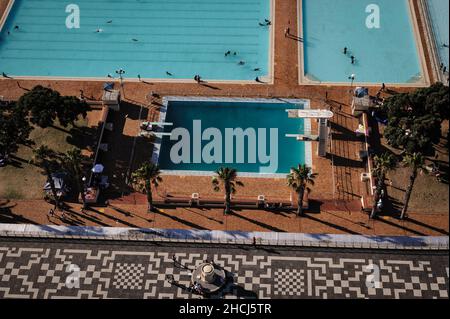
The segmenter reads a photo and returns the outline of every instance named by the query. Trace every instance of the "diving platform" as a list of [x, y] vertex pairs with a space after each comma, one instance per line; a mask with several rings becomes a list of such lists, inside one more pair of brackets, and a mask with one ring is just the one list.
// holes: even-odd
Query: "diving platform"
[[163, 122], [149, 122], [150, 125], [161, 126], [171, 126], [175, 125], [173, 123]]
[[171, 136], [172, 134], [173, 133], [165, 132], [147, 131], [142, 130], [139, 134], [139, 136], [146, 137], [151, 137], [153, 136], [158, 137]]
[[298, 141], [313, 141], [318, 142], [319, 140], [319, 135], [315, 135], [299, 134], [286, 134], [285, 136], [288, 138], [294, 138]]
[[153, 135], [161, 137], [166, 136], [171, 136], [172, 134], [173, 133], [165, 132], [152, 132], [152, 134], [155, 134]]
[[331, 119], [334, 115], [332, 111], [326, 110], [303, 109], [287, 109], [286, 112], [288, 113], [288, 117], [291, 118], [305, 118], [314, 119], [312, 118], [321, 119]]
[[328, 125], [328, 120], [332, 119], [334, 115], [333, 111], [327, 110], [303, 109], [286, 109], [289, 118], [308, 119], [316, 119], [318, 122], [318, 135], [304, 134], [286, 134], [286, 137], [291, 138], [296, 138], [297, 141], [304, 142], [318, 142], [318, 155], [321, 157], [326, 157], [327, 151], [328, 142], [330, 134], [330, 129]]

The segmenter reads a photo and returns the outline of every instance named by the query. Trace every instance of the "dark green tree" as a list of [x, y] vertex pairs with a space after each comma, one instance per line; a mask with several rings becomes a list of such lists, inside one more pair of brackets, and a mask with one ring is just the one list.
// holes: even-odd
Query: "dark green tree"
[[394, 155], [389, 153], [383, 153], [382, 155], [374, 157], [374, 168], [372, 173], [376, 180], [376, 187], [374, 197], [374, 202], [371, 213], [370, 218], [374, 218], [376, 214], [377, 210], [377, 204], [385, 185], [384, 183], [386, 178], [386, 174], [391, 170], [395, 169], [397, 161]]
[[32, 123], [44, 128], [54, 125], [55, 120], [58, 119], [61, 125], [65, 127], [69, 124], [73, 124], [80, 115], [86, 117], [89, 107], [86, 102], [82, 101], [75, 97], [62, 97], [58, 91], [38, 85], [31, 90], [19, 98], [17, 105], [18, 107], [29, 112], [30, 116], [30, 120]]
[[407, 152], [403, 158], [403, 165], [410, 168], [411, 174], [409, 178], [409, 182], [405, 193], [404, 204], [401, 214], [400, 219], [404, 219], [406, 215], [409, 205], [409, 203], [415, 182], [419, 172], [426, 173], [425, 164], [425, 160], [422, 154], [418, 153], [408, 154]]
[[298, 202], [297, 215], [300, 216], [303, 214], [303, 200], [305, 191], [309, 193], [312, 190], [306, 186], [309, 184], [314, 186], [314, 179], [316, 178], [317, 174], [311, 172], [311, 168], [304, 164], [300, 165], [296, 168], [295, 167], [291, 168], [291, 173], [287, 175], [287, 182], [288, 186], [294, 190], [297, 194], [298, 198]]
[[53, 162], [56, 156], [55, 152], [49, 148], [45, 145], [43, 145], [38, 148], [33, 150], [33, 157], [31, 161], [33, 164], [43, 169], [44, 173], [47, 177], [47, 179], [50, 184], [52, 194], [54, 198], [55, 208], [60, 207], [59, 200], [54, 182], [52, 176], [52, 170]]
[[0, 111], [0, 152], [4, 153], [5, 155], [9, 155], [17, 152], [20, 144], [26, 144], [30, 141], [28, 139], [32, 128], [29, 124], [26, 114], [22, 109], [15, 107], [15, 103], [11, 103], [1, 110]]
[[221, 167], [215, 173], [218, 175], [212, 178], [212, 183], [214, 191], [219, 192], [220, 190], [220, 183], [224, 184], [225, 196], [225, 206], [224, 215], [231, 213], [231, 195], [236, 193], [236, 187], [239, 186], [243, 187], [244, 185], [243, 183], [237, 180], [237, 171], [238, 170], [226, 167]]
[[56, 110], [56, 114], [59, 121], [62, 126], [66, 127], [70, 124], [74, 124], [75, 121], [81, 116], [85, 119], [90, 108], [86, 102], [81, 100], [74, 96], [65, 96], [60, 99], [62, 99], [61, 106]]
[[69, 173], [72, 180], [75, 184], [81, 196], [83, 208], [86, 208], [86, 203], [84, 191], [83, 170], [83, 160], [85, 159], [81, 152], [81, 149], [73, 148], [65, 153], [62, 158], [62, 165], [67, 171]]
[[154, 209], [153, 203], [152, 188], [152, 184], [156, 189], [162, 181], [161, 174], [159, 166], [154, 164], [150, 162], [145, 162], [140, 168], [133, 172], [132, 177], [133, 184], [140, 190], [146, 193], [147, 197], [148, 208], [148, 212], [152, 212]]
[[395, 148], [402, 149], [409, 153], [420, 152], [431, 155], [434, 154], [434, 145], [440, 142], [441, 134], [441, 125], [443, 121], [449, 118], [449, 88], [441, 83], [436, 83], [430, 87], [417, 90], [411, 93], [404, 93], [395, 95], [387, 99], [384, 104], [383, 109], [387, 116], [388, 122], [384, 134], [387, 139], [389, 144]]

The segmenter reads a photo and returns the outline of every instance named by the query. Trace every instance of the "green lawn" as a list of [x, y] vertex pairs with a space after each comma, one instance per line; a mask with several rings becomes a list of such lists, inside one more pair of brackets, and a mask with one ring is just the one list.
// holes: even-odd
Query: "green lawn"
[[76, 122], [76, 127], [69, 126], [66, 128], [56, 126], [60, 129], [51, 127], [44, 129], [35, 127], [29, 138], [36, 144], [31, 146], [21, 146], [18, 152], [12, 158], [13, 163], [0, 168], [0, 199], [42, 199], [43, 195], [42, 188], [45, 182], [46, 178], [42, 173], [41, 169], [30, 164], [29, 161], [33, 155], [32, 150], [44, 144], [59, 153], [63, 153], [76, 146], [83, 149], [89, 144], [91, 131], [87, 126], [87, 120], [82, 119]]

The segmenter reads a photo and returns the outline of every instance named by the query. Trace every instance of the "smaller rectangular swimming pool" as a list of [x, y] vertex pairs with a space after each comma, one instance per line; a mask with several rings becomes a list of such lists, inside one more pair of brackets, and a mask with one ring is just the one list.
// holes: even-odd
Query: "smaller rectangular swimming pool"
[[[409, 0], [298, 0], [301, 4], [301, 33], [304, 39], [300, 43], [301, 49], [301, 56], [304, 68], [300, 75], [304, 83], [350, 83], [349, 77], [354, 74], [356, 83], [383, 83], [424, 86], [427, 81], [427, 75], [424, 70], [422, 58], [423, 54], [420, 42], [416, 37], [414, 15]], [[353, 55], [354, 63], [350, 62]]]
[[160, 130], [167, 135], [159, 138], [155, 145], [153, 161], [158, 163], [165, 174], [188, 175], [211, 175], [218, 167], [225, 166], [237, 169], [241, 176], [258, 177], [285, 177], [292, 167], [302, 164], [311, 165], [311, 142], [300, 142], [285, 134], [302, 134], [310, 131], [310, 120], [289, 118], [286, 109], [309, 109], [309, 101], [298, 99], [250, 99], [228, 98], [168, 97], [164, 99], [165, 107], [162, 111], [160, 121], [169, 123]]

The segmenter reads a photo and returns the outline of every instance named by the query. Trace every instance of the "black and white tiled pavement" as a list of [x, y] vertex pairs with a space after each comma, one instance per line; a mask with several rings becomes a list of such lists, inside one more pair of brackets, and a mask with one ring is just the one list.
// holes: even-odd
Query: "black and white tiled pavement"
[[[190, 271], [173, 262], [173, 254], [181, 264], [192, 268], [206, 260], [211, 260], [225, 269], [230, 277], [229, 284], [214, 298], [448, 298], [449, 288], [449, 266], [448, 251], [430, 252], [380, 251], [286, 248], [264, 248], [197, 245], [149, 244], [60, 240], [25, 240], [0, 239], [0, 298], [201, 298], [191, 294], [184, 289], [190, 283]], [[166, 279], [166, 275], [172, 275], [176, 284], [172, 286]]]

